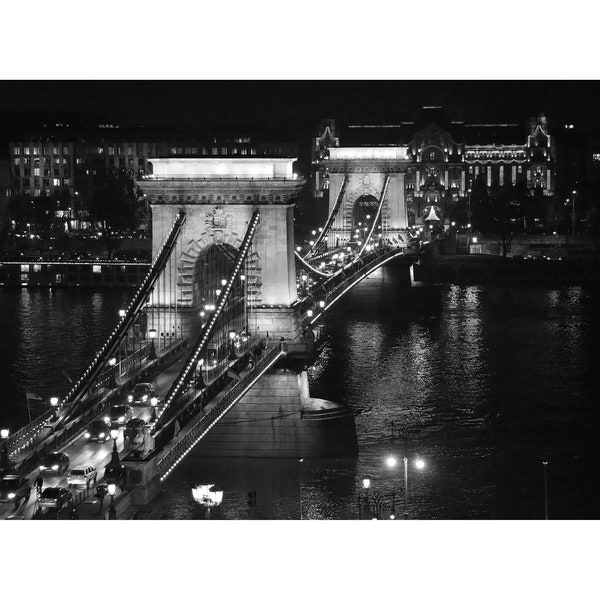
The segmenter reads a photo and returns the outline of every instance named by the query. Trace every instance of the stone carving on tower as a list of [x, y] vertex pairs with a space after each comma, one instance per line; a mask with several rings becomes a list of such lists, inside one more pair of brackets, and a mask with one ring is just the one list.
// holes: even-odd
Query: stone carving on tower
[[225, 230], [231, 230], [233, 221], [233, 215], [224, 213], [224, 209], [221, 207], [217, 207], [211, 212], [206, 214], [206, 220], [205, 222], [208, 228], [212, 229], [213, 242], [217, 244], [221, 244], [225, 241], [226, 234]]

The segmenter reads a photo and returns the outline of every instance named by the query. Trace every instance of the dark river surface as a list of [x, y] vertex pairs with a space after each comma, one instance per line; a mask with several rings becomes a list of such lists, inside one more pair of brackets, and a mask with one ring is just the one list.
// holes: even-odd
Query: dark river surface
[[[447, 285], [437, 288], [404, 289], [393, 267], [384, 268], [353, 289], [335, 308], [329, 319], [330, 342], [310, 373], [311, 395], [341, 402], [356, 410], [359, 456], [331, 459], [287, 460], [186, 458], [165, 484], [162, 492], [140, 518], [203, 519], [205, 510], [193, 502], [190, 488], [199, 483], [212, 483], [224, 492], [222, 505], [212, 510], [213, 519], [299, 519], [349, 519], [358, 518], [357, 499], [364, 476], [371, 479], [370, 495], [382, 494], [381, 516], [389, 517], [393, 491], [398, 519], [405, 515], [402, 456], [409, 456], [407, 517], [415, 519], [544, 519], [544, 469], [542, 461], [546, 459], [549, 518], [600, 518], [600, 463], [598, 442], [600, 371], [600, 290], [580, 287]], [[0, 383], [1, 423], [14, 429], [27, 419], [25, 390], [44, 396], [66, 393], [69, 385], [62, 372], [78, 375], [118, 320], [118, 309], [126, 303], [131, 291], [35, 290], [1, 290]], [[247, 493], [255, 489], [258, 498], [254, 510], [247, 505]], [[413, 464], [417, 455], [426, 462], [420, 471]], [[394, 468], [385, 463], [390, 454], [399, 460]], [[435, 311], [435, 294], [441, 296], [441, 312]]]

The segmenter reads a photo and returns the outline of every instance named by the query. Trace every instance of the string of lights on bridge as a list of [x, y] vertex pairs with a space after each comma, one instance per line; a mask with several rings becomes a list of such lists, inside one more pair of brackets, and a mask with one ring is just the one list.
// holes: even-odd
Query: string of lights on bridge
[[237, 258], [229, 278], [225, 283], [224, 290], [217, 292], [218, 301], [216, 306], [204, 328], [201, 336], [195, 350], [188, 361], [186, 366], [176, 380], [161, 409], [157, 419], [152, 425], [151, 432], [155, 430], [159, 423], [161, 417], [178, 394], [180, 390], [186, 382], [192, 368], [194, 368], [198, 362], [199, 357], [210, 337], [215, 324], [229, 298], [232, 288], [241, 269], [250, 247], [255, 231], [260, 219], [260, 212], [255, 210], [244, 239], [240, 247]]
[[[87, 377], [99, 365], [104, 352], [115, 340], [118, 334], [122, 333], [122, 329], [130, 314], [142, 296], [151, 293], [152, 289], [146, 289], [151, 278], [153, 278], [156, 266], [168, 259], [175, 244], [176, 239], [186, 219], [185, 212], [181, 211], [177, 216], [157, 257], [153, 262], [149, 271], [126, 311], [123, 308], [120, 312], [121, 319], [92, 362], [62, 401], [57, 400], [39, 423], [28, 431], [28, 436], [24, 443], [12, 450], [10, 454], [15, 454], [27, 447], [37, 438], [37, 433], [51, 421], [56, 418], [57, 410], [70, 401], [80, 390], [81, 385], [88, 381]], [[19, 432], [15, 432], [13, 438], [18, 439]], [[169, 254], [164, 256], [165, 250], [169, 250]]]

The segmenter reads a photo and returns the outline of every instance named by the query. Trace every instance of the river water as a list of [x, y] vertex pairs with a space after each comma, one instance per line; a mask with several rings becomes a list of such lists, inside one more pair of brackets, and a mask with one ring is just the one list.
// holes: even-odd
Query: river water
[[[362, 478], [369, 477], [371, 500], [379, 494], [382, 519], [390, 516], [393, 500], [397, 518], [440, 519], [544, 518], [544, 460], [546, 467], [549, 517], [554, 518], [600, 518], [599, 445], [598, 441], [600, 372], [600, 291], [581, 287], [519, 286], [447, 286], [406, 290], [393, 266], [386, 267], [355, 288], [338, 304], [329, 318], [330, 342], [309, 373], [312, 395], [344, 403], [356, 410], [359, 456], [333, 459], [186, 459], [166, 482], [163, 491], [140, 518], [196, 519], [206, 517], [205, 510], [193, 502], [190, 488], [199, 483], [212, 483], [224, 492], [223, 503], [212, 511], [212, 519], [332, 519], [357, 519]], [[118, 319], [118, 313], [131, 291], [5, 290], [0, 293], [1, 319], [4, 335], [0, 338], [2, 422], [14, 427], [27, 417], [24, 390], [47, 396], [69, 389], [62, 371], [78, 374]], [[408, 497], [404, 496], [403, 455], [408, 457]], [[256, 490], [256, 507], [247, 506], [247, 493]], [[425, 461], [425, 468], [418, 470], [414, 463], [417, 456]], [[385, 462], [391, 455], [399, 460], [393, 468]], [[437, 310], [436, 294], [441, 301], [441, 311]]]

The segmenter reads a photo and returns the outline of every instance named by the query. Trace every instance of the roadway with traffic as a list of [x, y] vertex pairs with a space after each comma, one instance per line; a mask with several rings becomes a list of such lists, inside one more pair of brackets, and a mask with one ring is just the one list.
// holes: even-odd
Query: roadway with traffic
[[[60, 475], [50, 475], [42, 474], [44, 482], [43, 490], [49, 487], [63, 487], [68, 489], [67, 480], [69, 472], [73, 469], [82, 469], [91, 464], [97, 471], [97, 485], [104, 477], [104, 470], [111, 458], [113, 447], [113, 440], [109, 438], [106, 442], [86, 441], [85, 436], [85, 431], [82, 432], [55, 452], [65, 452], [69, 457], [70, 461], [69, 467]], [[0, 503], [0, 519], [13, 518], [31, 519], [36, 511], [36, 493], [34, 482], [41, 473], [39, 467], [26, 475], [31, 486], [31, 495], [29, 501], [22, 503], [16, 510], [12, 502]], [[182, 369], [185, 356], [181, 357], [149, 382], [154, 383], [155, 393], [160, 402], [167, 393], [173, 381]], [[151, 408], [144, 406], [132, 406], [132, 418], [140, 418], [148, 422], [151, 415]], [[117, 441], [117, 449], [122, 455], [124, 426], [120, 426]], [[71, 489], [74, 499], [79, 490], [85, 490], [85, 486]], [[124, 391], [121, 395], [123, 403], [128, 402]], [[100, 414], [98, 420], [104, 417]]]

